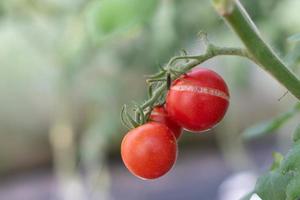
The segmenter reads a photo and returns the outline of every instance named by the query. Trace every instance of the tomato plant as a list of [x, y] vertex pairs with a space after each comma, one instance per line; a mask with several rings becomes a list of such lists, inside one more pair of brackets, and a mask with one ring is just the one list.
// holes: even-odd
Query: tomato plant
[[[174, 151], [170, 151], [169, 146], [164, 149], [165, 140], [164, 136], [171, 138], [171, 130], [163, 123], [150, 122], [148, 120], [161, 121], [152, 117], [151, 113], [156, 112], [158, 105], [165, 105], [169, 117], [184, 128], [190, 131], [204, 131], [212, 128], [221, 121], [225, 114], [229, 104], [229, 93], [225, 81], [216, 73], [208, 69], [200, 68], [193, 72], [193, 68], [214, 57], [224, 55], [240, 56], [250, 60], [267, 72], [280, 83], [299, 101], [300, 97], [300, 80], [274, 52], [261, 36], [258, 29], [239, 0], [212, 0], [213, 5], [218, 13], [240, 39], [245, 48], [225, 47], [220, 47], [213, 44], [204, 36], [205, 53], [198, 55], [189, 55], [184, 51], [183, 55], [174, 57], [155, 74], [149, 76], [147, 81], [149, 98], [141, 104], [134, 103], [130, 113], [127, 106], [123, 107], [121, 115], [122, 123], [132, 130], [124, 137], [122, 144], [122, 157], [125, 164], [130, 171], [138, 176], [145, 178], [154, 178], [162, 175], [171, 168], [175, 159], [168, 160], [159, 156], [155, 157], [157, 148], [169, 152], [168, 156], [173, 155]], [[300, 130], [298, 126], [294, 135], [294, 143], [288, 154], [284, 157], [278, 153], [274, 153], [274, 162], [269, 172], [259, 178], [253, 191], [243, 199], [250, 199], [254, 192], [264, 200], [295, 200], [300, 198], [299, 188], [300, 184], [300, 161], [299, 156], [300, 148], [299, 141]], [[245, 131], [245, 138], [252, 138], [260, 136], [277, 129], [296, 114], [300, 109], [299, 102], [292, 109], [285, 113], [251, 128]], [[161, 159], [163, 168], [155, 168], [158, 166], [151, 162], [145, 166], [151, 156]], [[299, 35], [295, 35], [290, 39], [299, 41]], [[154, 140], [161, 145], [154, 146], [153, 137], [161, 139]], [[297, 54], [290, 57], [299, 59]], [[155, 129], [153, 125], [162, 127]], [[176, 142], [174, 135], [172, 143]], [[151, 173], [159, 171], [156, 175]]]
[[165, 125], [161, 123], [154, 122], [150, 122], [132, 130], [127, 133], [122, 142], [121, 147], [121, 153], [124, 163], [130, 172], [139, 177], [143, 179], [154, 179], [160, 177], [165, 174], [171, 169], [174, 164], [176, 160], [177, 154], [177, 143], [175, 137], [169, 128]]
[[180, 79], [176, 80], [168, 92], [166, 99], [166, 108], [171, 117], [185, 129], [196, 132], [208, 130], [215, 126], [224, 116], [229, 104], [229, 94], [227, 86], [225, 82], [218, 74], [211, 70], [204, 68], [198, 68], [200, 69], [194, 70], [187, 74], [182, 76]]

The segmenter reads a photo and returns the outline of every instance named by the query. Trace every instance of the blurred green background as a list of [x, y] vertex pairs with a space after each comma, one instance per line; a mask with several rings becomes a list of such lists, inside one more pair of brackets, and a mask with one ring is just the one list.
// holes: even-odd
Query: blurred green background
[[[151, 200], [186, 199], [193, 200], [235, 200], [245, 189], [238, 190], [236, 185], [227, 183], [226, 178], [244, 173], [238, 183], [253, 179], [271, 163], [271, 151], [275, 149], [285, 152], [289, 146], [290, 133], [297, 121], [291, 121], [289, 125], [278, 131], [278, 135], [265, 137], [261, 140], [245, 144], [239, 136], [243, 129], [255, 123], [272, 117], [290, 108], [295, 99], [289, 94], [279, 101], [277, 100], [287, 91], [267, 74], [245, 59], [228, 57], [216, 58], [202, 65], [212, 68], [222, 75], [227, 82], [231, 93], [231, 106], [223, 122], [216, 128], [204, 134], [185, 133], [181, 139], [179, 156], [177, 164], [169, 174], [156, 181], [144, 182], [132, 176], [121, 163], [119, 152], [120, 142], [126, 131], [121, 125], [119, 115], [122, 104], [129, 103], [133, 100], [140, 102], [146, 97], [145, 75], [156, 72], [159, 66], [165, 64], [172, 56], [178, 55], [183, 48], [190, 54], [198, 54], [204, 51], [203, 44], [198, 34], [201, 30], [208, 33], [209, 40], [218, 45], [231, 46], [241, 46], [240, 42], [215, 12], [209, 0], [75, 0], [0, 0], [0, 199], [11, 200], [23, 199], [38, 200], [50, 199]], [[299, 44], [286, 41], [287, 37], [300, 32], [300, 1], [292, 0], [243, 0], [242, 2], [260, 29], [264, 37], [282, 58], [286, 58], [291, 67], [297, 72], [297, 59], [299, 59]]]

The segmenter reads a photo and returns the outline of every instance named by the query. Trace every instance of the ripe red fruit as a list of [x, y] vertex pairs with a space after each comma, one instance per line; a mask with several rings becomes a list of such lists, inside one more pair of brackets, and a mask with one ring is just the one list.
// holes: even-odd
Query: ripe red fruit
[[229, 92], [226, 84], [222, 77], [213, 71], [205, 68], [201, 68], [194, 70], [178, 79], [174, 81], [167, 95], [166, 102], [166, 109], [170, 116], [180, 125], [184, 128], [190, 131], [197, 132], [208, 130], [215, 126], [224, 116], [227, 110], [229, 103]]
[[165, 124], [168, 128], [172, 131], [176, 138], [177, 140], [181, 135], [182, 131], [182, 127], [179, 125], [173, 120], [170, 117], [166, 111], [164, 107], [165, 106], [158, 106], [154, 107], [150, 115], [149, 119], [152, 121], [153, 121]]
[[134, 129], [128, 132], [123, 139], [121, 146], [121, 155], [124, 163], [130, 172], [139, 177], [143, 179], [154, 179], [160, 177], [166, 173], [171, 169], [175, 162], [177, 157], [177, 146], [176, 139], [169, 128], [165, 125], [161, 123], [153, 122], [149, 122]]

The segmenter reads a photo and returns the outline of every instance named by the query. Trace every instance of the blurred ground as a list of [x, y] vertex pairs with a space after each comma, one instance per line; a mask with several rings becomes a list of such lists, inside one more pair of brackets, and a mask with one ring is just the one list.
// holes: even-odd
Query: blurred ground
[[[180, 200], [184, 199], [193, 200], [218, 200], [218, 190], [220, 185], [232, 172], [226, 164], [220, 153], [213, 148], [195, 148], [179, 152], [179, 157], [175, 167], [167, 175], [160, 179], [153, 181], [142, 181], [131, 175], [120, 162], [119, 160], [114, 160], [110, 161], [109, 166], [111, 178], [111, 200]], [[11, 176], [1, 180], [0, 187], [0, 194], [2, 200], [58, 200], [57, 182], [50, 169], [40, 169], [17, 175]], [[251, 156], [256, 164], [263, 167], [262, 172], [272, 161], [271, 154], [274, 149], [274, 140], [268, 138], [268, 144], [264, 141], [253, 144], [249, 150]]]

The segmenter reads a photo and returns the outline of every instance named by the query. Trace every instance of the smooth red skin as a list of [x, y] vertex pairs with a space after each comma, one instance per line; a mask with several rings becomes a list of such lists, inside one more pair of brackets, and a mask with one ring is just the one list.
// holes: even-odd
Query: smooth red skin
[[140, 178], [145, 179], [154, 179], [160, 177], [165, 174], [171, 169], [175, 162], [177, 157], [177, 144], [176, 139], [169, 128], [165, 125], [161, 123], [153, 122], [149, 122], [134, 129], [128, 132], [123, 139], [121, 146], [121, 154], [123, 161], [125, 165], [131, 173]]
[[222, 77], [213, 71], [205, 68], [201, 68], [194, 70], [175, 81], [174, 82], [169, 91], [166, 98], [166, 109], [170, 116], [174, 120], [185, 129], [194, 132], [200, 132], [208, 130], [212, 128], [220, 122], [224, 116], [226, 112], [229, 105], [229, 101], [220, 97], [202, 93], [197, 93], [189, 91], [176, 91], [171, 89], [176, 85], [184, 85], [191, 86], [206, 87], [216, 89], [224, 92], [229, 97], [228, 87]]
[[182, 133], [182, 127], [170, 117], [164, 107], [165, 106], [158, 106], [154, 107], [150, 115], [149, 119], [152, 121], [153, 121], [165, 124], [168, 128], [172, 131], [176, 138], [178, 140]]

